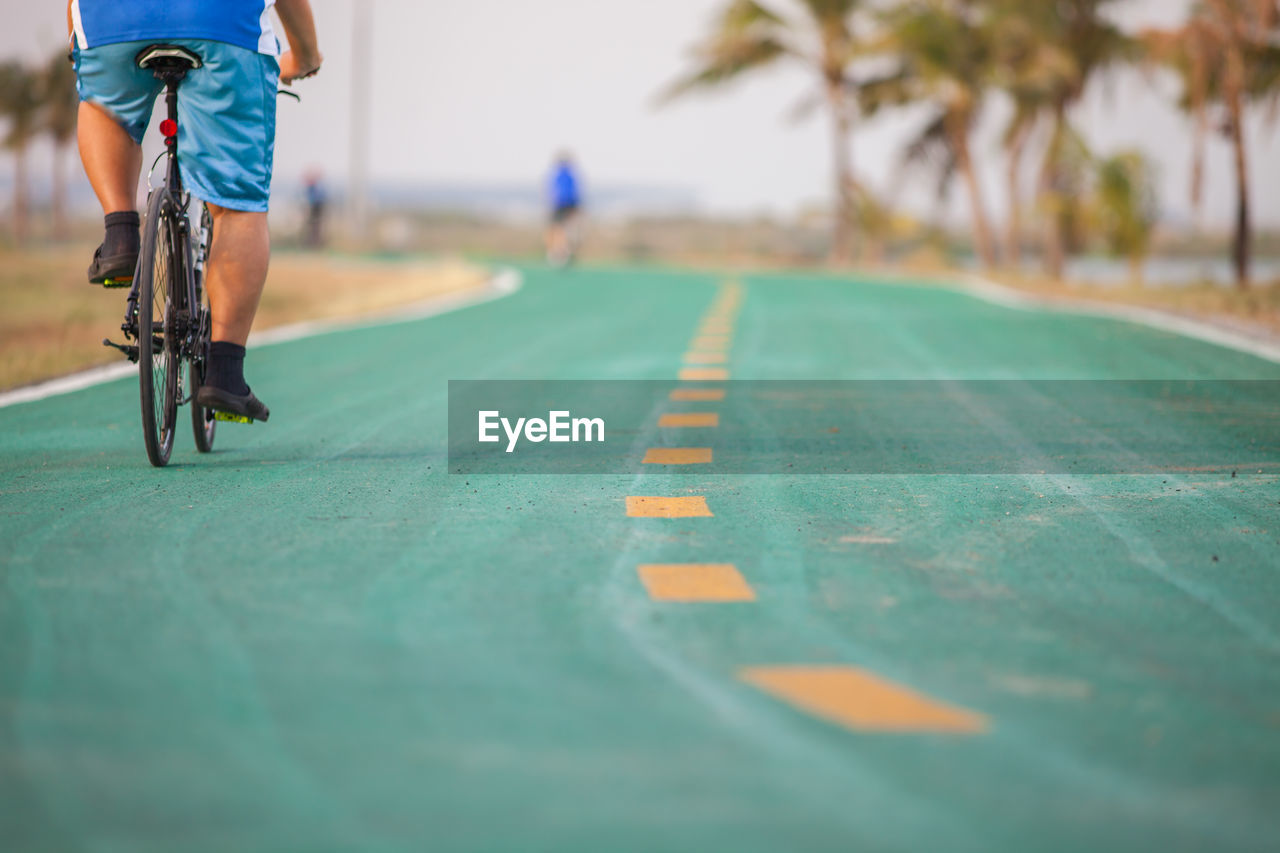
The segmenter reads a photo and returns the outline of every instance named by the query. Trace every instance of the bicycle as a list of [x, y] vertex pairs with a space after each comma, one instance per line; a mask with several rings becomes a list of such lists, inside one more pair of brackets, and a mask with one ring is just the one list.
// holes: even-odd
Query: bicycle
[[[177, 90], [188, 72], [201, 67], [202, 57], [187, 48], [156, 43], [140, 51], [134, 60], [139, 67], [150, 71], [165, 84], [166, 118], [159, 123], [166, 149], [155, 162], [167, 157], [163, 184], [150, 188], [138, 262], [126, 302], [125, 318], [121, 326], [126, 342], [120, 345], [104, 338], [103, 344], [121, 351], [133, 362], [138, 363], [143, 433], [147, 456], [154, 467], [166, 466], [173, 450], [179, 406], [190, 404], [196, 449], [205, 454], [212, 450], [218, 421], [251, 422], [248, 418], [205, 409], [195, 401], [195, 393], [204, 381], [212, 327], [212, 317], [204, 282], [204, 268], [210, 245], [212, 221], [206, 206], [202, 203], [194, 242], [189, 211], [191, 196], [183, 188], [177, 155]], [[123, 282], [110, 282], [106, 285], [123, 286]]]

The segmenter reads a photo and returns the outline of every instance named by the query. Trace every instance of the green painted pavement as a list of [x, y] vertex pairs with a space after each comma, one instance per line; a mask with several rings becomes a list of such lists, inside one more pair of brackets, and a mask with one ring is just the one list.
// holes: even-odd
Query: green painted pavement
[[[275, 414], [270, 425], [220, 429], [217, 454], [199, 458], [183, 433], [170, 469], [151, 470], [140, 445], [135, 384], [128, 380], [0, 411], [0, 833], [5, 850], [1125, 850], [1267, 850], [1280, 827], [1280, 485], [1275, 475], [1219, 470], [1152, 476], [728, 476], [460, 477], [444, 472], [446, 379], [670, 379], [716, 289], [715, 276], [620, 270], [531, 271], [515, 296], [425, 321], [334, 334], [253, 351], [249, 377]], [[729, 365], [735, 378], [1137, 378], [1280, 379], [1280, 367], [1229, 350], [1114, 321], [1009, 310], [939, 289], [821, 277], [748, 276]], [[989, 733], [968, 737], [852, 733], [800, 713], [735, 680], [742, 665], [847, 662], [991, 718]], [[759, 595], [757, 603], [695, 606], [650, 602], [634, 573], [639, 562], [734, 562]], [[706, 494], [714, 519], [627, 519], [625, 495]], [[848, 541], [869, 534], [893, 543]]]

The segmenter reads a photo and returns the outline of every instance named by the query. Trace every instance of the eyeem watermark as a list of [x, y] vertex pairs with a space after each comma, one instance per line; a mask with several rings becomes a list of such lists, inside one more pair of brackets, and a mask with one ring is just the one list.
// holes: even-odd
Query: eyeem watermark
[[547, 418], [519, 418], [514, 421], [502, 416], [499, 410], [478, 411], [478, 441], [482, 443], [496, 443], [502, 440], [498, 430], [505, 434], [507, 442], [505, 452], [512, 454], [521, 438], [533, 443], [549, 442], [562, 443], [603, 442], [605, 438], [605, 423], [603, 418], [573, 418], [570, 411], [550, 411]]
[[[464, 474], [633, 474], [643, 470], [666, 475], [783, 474], [852, 475], [903, 474], [1019, 475], [1144, 474], [1187, 470], [1277, 476], [1280, 472], [1280, 380], [1050, 380], [739, 381], [718, 383], [714, 399], [691, 399], [688, 390], [710, 386], [673, 380], [563, 381], [515, 380], [456, 380], [449, 382], [449, 472]], [[652, 449], [703, 450], [704, 463], [648, 462]]]

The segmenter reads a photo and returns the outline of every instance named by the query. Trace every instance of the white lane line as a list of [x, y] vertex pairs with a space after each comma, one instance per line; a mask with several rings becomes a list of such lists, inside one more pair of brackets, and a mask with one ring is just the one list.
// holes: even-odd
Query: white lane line
[[482, 289], [434, 297], [420, 302], [357, 318], [309, 321], [274, 328], [251, 335], [249, 342], [250, 347], [268, 346], [331, 332], [384, 326], [417, 321], [497, 299], [514, 293], [522, 286], [523, 278], [517, 270], [507, 268], [497, 271]]
[[1157, 309], [1080, 300], [1055, 300], [1027, 293], [977, 276], [966, 275], [960, 277], [960, 285], [956, 289], [990, 303], [1018, 310], [1052, 311], [1127, 321], [1244, 352], [1272, 362], [1280, 363], [1280, 344], [1257, 339], [1204, 322], [1183, 317]]
[[[516, 292], [523, 285], [523, 278], [516, 269], [505, 268], [497, 271], [482, 289], [438, 296], [398, 309], [392, 309], [352, 320], [309, 321], [276, 328], [251, 335], [250, 347], [269, 346], [332, 332], [398, 324], [420, 320], [495, 300]], [[94, 368], [44, 382], [0, 393], [0, 408], [74, 392], [136, 374], [136, 366], [126, 362]]]
[[136, 374], [138, 369], [134, 364], [123, 362], [94, 368], [37, 384], [20, 388], [0, 394], [0, 408], [73, 392]]

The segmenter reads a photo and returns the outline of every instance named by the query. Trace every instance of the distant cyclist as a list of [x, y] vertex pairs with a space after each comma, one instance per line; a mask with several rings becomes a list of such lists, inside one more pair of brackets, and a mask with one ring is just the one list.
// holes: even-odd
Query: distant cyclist
[[[88, 270], [89, 282], [97, 284], [131, 279], [138, 257], [141, 225], [135, 206], [142, 161], [141, 142], [163, 83], [135, 64], [140, 50], [157, 43], [180, 45], [200, 56], [203, 64], [185, 77], [179, 100], [179, 160], [184, 187], [208, 205], [214, 224], [205, 282], [212, 310], [212, 338], [205, 382], [195, 397], [201, 406], [265, 421], [270, 411], [252, 392], [243, 377], [245, 346], [265, 281], [269, 257], [267, 214], [273, 160], [277, 85], [313, 75], [322, 63], [309, 0], [69, 0], [68, 21], [79, 91], [78, 142], [85, 171], [105, 213], [105, 236]], [[274, 4], [290, 49], [282, 54], [268, 14]]]
[[551, 211], [546, 240], [546, 250], [548, 262], [558, 266], [565, 265], [572, 260], [576, 248], [578, 220], [581, 206], [581, 192], [579, 178], [571, 157], [567, 152], [558, 156], [549, 180], [548, 189]]

